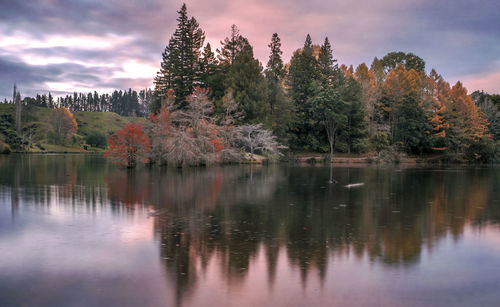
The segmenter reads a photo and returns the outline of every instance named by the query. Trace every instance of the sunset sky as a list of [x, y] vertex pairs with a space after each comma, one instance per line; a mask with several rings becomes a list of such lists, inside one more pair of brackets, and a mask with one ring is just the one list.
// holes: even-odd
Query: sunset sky
[[[321, 43], [327, 35], [333, 45], [334, 55], [340, 63], [357, 65], [362, 62], [370, 63], [375, 56], [380, 58], [390, 51], [412, 52], [425, 59], [427, 71], [434, 68], [452, 83], [462, 79], [469, 91], [480, 89], [493, 93], [500, 93], [500, 0], [360, 0], [356, 1], [282, 0], [191, 0], [186, 2], [189, 14], [197, 19], [212, 47], [218, 47], [220, 40], [229, 35], [230, 24], [236, 24], [254, 47], [255, 54], [264, 65], [268, 61], [268, 46], [272, 33], [276, 32], [281, 36], [284, 60], [288, 62], [294, 50], [302, 46], [306, 34], [310, 33], [314, 43]], [[131, 87], [137, 90], [151, 86], [161, 60], [161, 54], [176, 26], [176, 12], [184, 1], [162, 0], [0, 0], [0, 99], [12, 96], [12, 84], [16, 82], [23, 96], [51, 91], [55, 96], [75, 91], [82, 92], [94, 91], [104, 92]]]

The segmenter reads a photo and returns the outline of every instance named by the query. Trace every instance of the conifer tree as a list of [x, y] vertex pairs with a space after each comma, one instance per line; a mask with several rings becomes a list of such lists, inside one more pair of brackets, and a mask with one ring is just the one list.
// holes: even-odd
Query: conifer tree
[[160, 71], [155, 79], [155, 91], [157, 98], [152, 108], [154, 112], [159, 111], [162, 99], [165, 99], [168, 89], [174, 89], [176, 98], [176, 108], [184, 108], [186, 104], [184, 99], [192, 93], [195, 86], [200, 85], [201, 81], [200, 59], [201, 51], [205, 39], [205, 35], [194, 17], [189, 18], [185, 4], [184, 3], [178, 13], [177, 19], [178, 24], [176, 29], [162, 55], [162, 61]]
[[237, 55], [243, 50], [245, 46], [249, 45], [247, 38], [243, 37], [240, 33], [238, 28], [234, 23], [231, 27], [231, 32], [230, 36], [225, 38], [224, 40], [220, 42], [221, 46], [222, 46], [220, 50], [217, 50], [219, 55], [219, 60], [222, 64], [227, 65], [232, 65]]
[[312, 117], [311, 99], [316, 93], [314, 82], [319, 79], [318, 61], [313, 55], [313, 47], [310, 35], [308, 33], [303, 48], [294, 52], [290, 63], [289, 72], [287, 80], [287, 84], [289, 88], [288, 92], [292, 101], [295, 112], [294, 121], [292, 128], [295, 138], [290, 145], [296, 149], [310, 149], [317, 147], [318, 143], [312, 131], [313, 127], [310, 121]]
[[268, 46], [270, 49], [270, 54], [268, 62], [266, 66], [265, 75], [267, 80], [269, 91], [269, 98], [268, 98], [270, 109], [271, 114], [273, 114], [278, 101], [284, 97], [282, 91], [282, 81], [285, 76], [285, 71], [283, 62], [281, 57], [283, 52], [281, 50], [281, 42], [279, 37], [277, 33], [274, 33], [271, 38], [271, 42]]
[[227, 88], [231, 88], [234, 94], [234, 98], [244, 113], [244, 121], [249, 122], [261, 122], [265, 119], [266, 111], [267, 89], [267, 84], [265, 78], [262, 74], [263, 67], [258, 60], [253, 57], [253, 49], [248, 43], [235, 58], [233, 63], [230, 68], [225, 84]]

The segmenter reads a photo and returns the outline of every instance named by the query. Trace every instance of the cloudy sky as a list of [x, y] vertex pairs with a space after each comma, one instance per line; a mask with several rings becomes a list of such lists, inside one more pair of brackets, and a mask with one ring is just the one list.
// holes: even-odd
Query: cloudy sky
[[[277, 32], [282, 40], [285, 61], [289, 61], [293, 51], [301, 46], [307, 33], [311, 34], [314, 43], [321, 43], [327, 35], [333, 46], [335, 56], [341, 63], [357, 65], [362, 62], [370, 63], [374, 56], [381, 57], [392, 51], [414, 52], [426, 61], [427, 69], [436, 68], [450, 83], [461, 79], [470, 91], [481, 89], [490, 92], [500, 93], [500, 0], [361, 0], [186, 0], [189, 14], [197, 19], [213, 47], [219, 46], [219, 41], [228, 35], [232, 23], [236, 24], [254, 47], [255, 54], [265, 65], [268, 57], [268, 43], [273, 32]], [[52, 91], [56, 96], [67, 92], [96, 90], [102, 92], [128, 88], [140, 89], [151, 86], [161, 59], [161, 54], [176, 25], [176, 12], [184, 1], [164, 0], [0, 0], [0, 99], [11, 96], [13, 82], [17, 83], [23, 95]]]

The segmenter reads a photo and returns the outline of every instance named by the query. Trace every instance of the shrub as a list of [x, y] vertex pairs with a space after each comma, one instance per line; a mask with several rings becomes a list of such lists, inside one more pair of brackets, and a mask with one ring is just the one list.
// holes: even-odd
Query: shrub
[[385, 163], [392, 164], [396, 164], [400, 163], [401, 159], [401, 154], [397, 146], [391, 146], [384, 149], [379, 153], [379, 161]]
[[88, 133], [85, 138], [85, 142], [89, 145], [93, 147], [104, 148], [102, 149], [106, 148], [107, 144], [107, 140], [106, 135], [98, 131], [93, 130]]
[[10, 146], [2, 141], [0, 141], [0, 154], [7, 154], [11, 153], [11, 149]]
[[390, 141], [390, 135], [388, 132], [378, 131], [376, 132], [370, 136], [370, 144], [373, 149], [378, 152], [379, 152], [389, 147]]

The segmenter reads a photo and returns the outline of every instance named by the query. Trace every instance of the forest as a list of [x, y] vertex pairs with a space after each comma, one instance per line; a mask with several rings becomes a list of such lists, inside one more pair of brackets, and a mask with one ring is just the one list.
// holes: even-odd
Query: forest
[[[289, 63], [283, 62], [280, 36], [276, 33], [272, 34], [269, 44], [269, 58], [265, 67], [254, 57], [252, 45], [235, 24], [230, 27], [230, 35], [222, 40], [219, 49], [213, 49], [196, 19], [189, 15], [185, 4], [178, 12], [177, 27], [164, 50], [159, 72], [154, 79], [154, 89], [116, 91], [111, 94], [81, 93], [54, 98], [51, 94], [19, 99], [21, 105], [33, 105], [50, 108], [66, 107], [71, 111], [112, 112], [122, 115], [149, 118], [145, 124], [131, 124], [109, 136], [109, 155], [124, 164], [132, 167], [138, 161], [179, 164], [205, 164], [232, 160], [237, 153], [246, 152], [279, 156], [281, 152], [312, 152], [332, 156], [336, 154], [361, 154], [381, 156], [394, 161], [401, 155], [437, 158], [439, 162], [500, 162], [500, 95], [477, 91], [470, 94], [461, 82], [450, 84], [434, 69], [427, 70], [425, 60], [412, 53], [391, 52], [367, 64], [362, 63], [355, 67], [338, 63], [328, 37], [317, 45], [308, 34], [303, 45], [295, 51]], [[125, 148], [130, 148], [134, 142], [132, 158]], [[15, 103], [17, 99], [15, 92], [12, 100], [4, 103]]]

